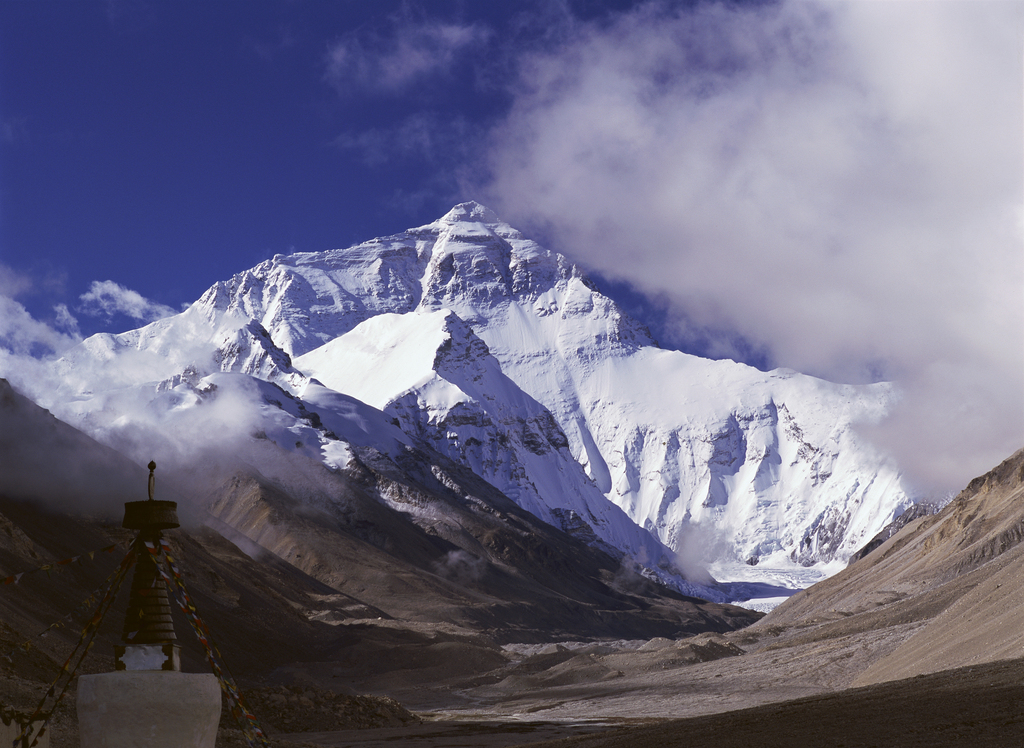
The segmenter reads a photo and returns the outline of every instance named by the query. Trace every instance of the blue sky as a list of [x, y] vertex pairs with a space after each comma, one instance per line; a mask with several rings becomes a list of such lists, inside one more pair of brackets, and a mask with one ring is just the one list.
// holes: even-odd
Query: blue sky
[[[370, 163], [359, 150], [339, 143], [392, 125], [418, 112], [454, 113], [473, 125], [492, 116], [506, 98], [499, 89], [479, 91], [468, 63], [410, 98], [375, 91], [363, 80], [341, 93], [329, 74], [329, 50], [347, 34], [387, 37], [391, 14], [404, 12], [399, 4], [273, 2], [152, 3], [44, 2], [0, 4], [0, 101], [4, 130], [0, 227], [0, 260], [16, 270], [50, 281], [31, 302], [40, 313], [57, 298], [73, 306], [92, 280], [112, 279], [168, 306], [192, 301], [211, 284], [279, 252], [319, 250], [344, 245], [434, 219], [449, 207], [458, 189], [430, 159], [414, 155]], [[453, 3], [442, 12], [472, 23]]]
[[182, 2], [44, 0], [0, 3], [0, 262], [33, 281], [22, 302], [41, 318], [52, 318], [55, 303], [70, 306], [85, 333], [108, 327], [106, 319], [90, 317], [80, 299], [94, 280], [111, 280], [171, 308], [194, 300], [210, 285], [275, 254], [339, 247], [434, 220], [457, 202], [477, 197], [459, 173], [487, 166], [474, 152], [511, 106], [516, 49], [545, 48], [575, 23], [615, 13], [616, 2], [580, 2], [562, 7], [549, 3]]
[[[275, 254], [339, 247], [429, 222], [463, 199], [483, 201], [506, 220], [595, 273], [666, 345], [763, 366], [783, 366], [841, 381], [895, 380], [906, 394], [900, 411], [877, 436], [912, 470], [953, 486], [1024, 444], [1024, 264], [1022, 217], [1024, 5], [1004, 2], [598, 2], [435, 2], [63, 0], [2, 0], [0, 4], [0, 297], [5, 298], [0, 343], [33, 355], [54, 355], [89, 332], [132, 328], [196, 299], [208, 286]], [[952, 451], [965, 456], [954, 475], [945, 466]]]

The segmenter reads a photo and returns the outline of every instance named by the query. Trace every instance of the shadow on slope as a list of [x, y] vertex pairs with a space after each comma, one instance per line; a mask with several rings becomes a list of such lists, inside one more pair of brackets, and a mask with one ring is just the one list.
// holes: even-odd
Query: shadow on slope
[[668, 720], [652, 726], [623, 728], [584, 737], [529, 743], [532, 748], [770, 748], [790, 748], [794, 746], [843, 746], [847, 748], [874, 748], [878, 746], [899, 746], [903, 748], [943, 748], [969, 745], [976, 748], [1001, 748], [1019, 743], [1024, 721], [1019, 706], [1024, 695], [1024, 662], [1018, 660], [919, 676], [914, 678], [720, 714], [681, 720]]
[[[300, 456], [278, 453], [275, 458], [289, 461], [293, 469], [275, 468], [273, 479], [252, 469], [233, 476], [208, 498], [211, 515], [258, 545], [338, 591], [379, 612], [379, 618], [448, 624], [485, 634], [497, 642], [536, 642], [574, 639], [671, 637], [708, 631], [728, 631], [758, 619], [758, 613], [684, 596], [642, 577], [612, 557], [533, 517], [470, 471], [435, 454], [432, 463], [413, 455], [401, 466], [377, 452], [365, 451], [344, 471], [335, 474]], [[338, 612], [334, 623], [360, 617]]]

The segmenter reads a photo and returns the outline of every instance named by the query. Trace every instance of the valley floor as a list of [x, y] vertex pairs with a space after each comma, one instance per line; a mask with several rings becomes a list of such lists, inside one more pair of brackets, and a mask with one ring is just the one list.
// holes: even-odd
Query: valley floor
[[[1024, 733], [1024, 660], [1010, 660], [854, 689], [849, 686], [867, 664], [899, 646], [922, 628], [922, 621], [822, 637], [817, 627], [776, 628], [762, 625], [725, 635], [703, 635], [686, 640], [549, 645], [527, 650], [507, 666], [481, 676], [403, 684], [403, 673], [357, 679], [351, 685], [359, 692], [387, 692], [423, 718], [422, 724], [375, 730], [280, 734], [280, 748], [296, 745], [373, 748], [396, 744], [428, 748], [501, 748], [531, 745], [565, 748], [683, 748], [748, 746], [1001, 746], [1017, 744]], [[291, 666], [288, 677], [309, 682], [325, 676], [323, 668], [312, 665], [304, 673]]]
[[[1011, 660], [921, 676], [912, 679], [771, 703], [745, 709], [682, 719], [603, 719], [546, 721], [526, 719], [430, 719], [421, 724], [403, 728], [280, 735], [281, 748], [293, 743], [330, 747], [382, 748], [398, 744], [426, 748], [510, 748], [515, 745], [536, 748], [732, 748], [812, 746], [938, 748], [961, 746], [1000, 748], [1020, 744], [1024, 733], [1024, 660]], [[635, 715], [643, 714], [651, 697], [639, 694], [634, 704]]]
[[535, 748], [715, 748], [842, 746], [846, 748], [863, 748], [897, 746], [901, 748], [941, 748], [961, 746], [1001, 748], [1020, 744], [1024, 735], [1024, 663], [1019, 659], [949, 671], [738, 711], [684, 720], [670, 720], [656, 725], [616, 730], [598, 735], [535, 743]]

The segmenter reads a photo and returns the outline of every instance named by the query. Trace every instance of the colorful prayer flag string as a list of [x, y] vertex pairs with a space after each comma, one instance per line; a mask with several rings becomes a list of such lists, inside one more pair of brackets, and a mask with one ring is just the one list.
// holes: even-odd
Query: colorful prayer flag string
[[[93, 645], [100, 624], [113, 603], [117, 593], [127, 573], [136, 560], [136, 552], [134, 544], [122, 560], [117, 570], [110, 577], [102, 598], [93, 615], [88, 621], [82, 631], [78, 642], [54, 680], [19, 734], [13, 741], [12, 748], [18, 748], [28, 742], [35, 722], [42, 720], [41, 726], [29, 746], [34, 748], [45, 733], [50, 719], [69, 687], [79, 667]], [[44, 709], [48, 700], [54, 696], [59, 682], [66, 673], [67, 678], [49, 710]], [[84, 642], [84, 648], [73, 668], [69, 667], [79, 649], [83, 647]]]
[[[98, 591], [93, 593], [73, 611], [37, 635], [42, 638], [52, 629], [62, 627], [63, 621], [82, 608], [91, 605], [102, 590], [100, 601], [82, 631], [77, 643], [19, 735], [13, 741], [12, 748], [28, 745], [32, 748], [38, 745], [56, 708], [66, 693], [84, 659], [92, 647], [100, 624], [108, 612], [125, 577], [136, 560], [138, 538], [119, 565]], [[221, 662], [222, 658], [213, 641], [208, 628], [200, 616], [184, 584], [184, 580], [172, 557], [165, 540], [158, 549], [154, 543], [142, 541], [153, 558], [158, 572], [171, 591], [206, 653], [207, 659], [228, 700], [231, 713], [241, 729], [250, 748], [270, 748], [266, 736], [256, 717], [245, 705], [241, 693], [227, 669]], [[85, 557], [92, 559], [98, 552], [112, 552], [119, 544], [79, 555], [1, 579], [0, 584], [17, 584], [24, 574], [44, 571], [48, 574], [53, 569], [71, 564]], [[161, 552], [172, 575], [167, 574], [159, 562]], [[41, 720], [42, 724], [30, 743], [34, 723]], [[64, 676], [68, 677], [57, 695], [58, 684]], [[21, 645], [28, 651], [31, 646], [31, 640]], [[82, 652], [72, 668], [72, 662], [81, 648]], [[50, 699], [55, 699], [49, 709], [44, 708]]]
[[[220, 684], [221, 688], [228, 700], [231, 713], [241, 730], [250, 748], [270, 748], [266, 736], [258, 720], [245, 705], [241, 693], [227, 669], [222, 663], [220, 654], [213, 642], [206, 624], [201, 618], [184, 584], [184, 579], [173, 560], [168, 544], [163, 539], [158, 549], [155, 544], [146, 541], [145, 545], [151, 555], [161, 576], [174, 595], [179, 607], [185, 614], [197, 638], [203, 646], [208, 661]], [[158, 562], [161, 549], [171, 574], [170, 578]]]
[[84, 558], [93, 559], [96, 553], [105, 552], [112, 552], [121, 544], [117, 543], [107, 547], [68, 558], [42, 566], [32, 570], [25, 571], [5, 577], [0, 580], [0, 584], [5, 585], [18, 584], [24, 575], [39, 572], [47, 572], [47, 574], [56, 567], [66, 566], [79, 561]]
[[[50, 631], [62, 628], [83, 610], [90, 609], [95, 603], [98, 595], [102, 594], [115, 575], [119, 573], [120, 567], [117, 567], [101, 585], [94, 590], [72, 610], [42, 631], [31, 638], [15, 646], [6, 652], [5, 656], [9, 658], [12, 653], [19, 649], [29, 652], [35, 639], [45, 638]], [[121, 544], [117, 544], [82, 555], [92, 558], [97, 552], [110, 552]]]

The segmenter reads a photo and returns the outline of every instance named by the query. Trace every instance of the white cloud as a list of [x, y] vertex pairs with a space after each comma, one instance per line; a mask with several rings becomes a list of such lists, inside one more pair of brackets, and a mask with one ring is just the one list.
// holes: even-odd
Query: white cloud
[[[46, 357], [61, 353], [79, 342], [81, 338], [74, 334], [67, 334], [54, 329], [48, 325], [33, 318], [23, 305], [6, 296], [0, 294], [0, 350], [5, 350], [10, 355], [36, 357]], [[0, 376], [5, 376], [1, 368]]]
[[751, 8], [704, 3], [688, 10], [650, 3], [602, 24], [581, 24], [557, 49], [525, 56], [512, 112], [493, 134], [490, 181], [478, 191], [510, 221], [544, 228], [555, 244], [587, 266], [670, 300], [685, 338], [687, 329], [738, 336], [769, 351], [775, 364], [849, 382], [880, 375], [897, 380], [905, 392], [903, 404], [876, 438], [891, 447], [921, 484], [939, 490], [956, 488], [1024, 444], [1024, 256], [1021, 231], [1021, 71], [1024, 5], [998, 2], [890, 3], [784, 3]]
[[[33, 293], [39, 284], [28, 276], [0, 263], [0, 377], [8, 380], [23, 391], [52, 389], [56, 386], [47, 364], [81, 341], [81, 335], [76, 321], [64, 304], [55, 305], [56, 327], [36, 319], [15, 297]], [[43, 287], [52, 286], [60, 282], [50, 278], [42, 282]]]
[[460, 117], [450, 117], [444, 120], [438, 115], [426, 112], [417, 112], [390, 128], [376, 128], [365, 130], [357, 134], [343, 133], [334, 140], [334, 145], [342, 149], [357, 151], [368, 165], [376, 166], [397, 158], [406, 159], [412, 158], [436, 165], [453, 160], [464, 153], [475, 140], [466, 121]]
[[394, 18], [389, 34], [365, 32], [347, 34], [332, 45], [327, 56], [326, 80], [342, 93], [348, 93], [356, 90], [391, 94], [405, 92], [412, 85], [430, 76], [444, 75], [469, 51], [479, 48], [491, 35], [486, 27], [476, 24], [449, 23], [436, 20], [417, 21], [407, 17]]
[[33, 286], [31, 279], [26, 275], [22, 274], [10, 267], [0, 263], [0, 295], [8, 297], [12, 299], [20, 296], [31, 290]]
[[54, 307], [55, 316], [55, 326], [58, 330], [62, 330], [72, 337], [78, 339], [82, 337], [78, 321], [71, 313], [66, 304], [59, 304]]
[[89, 315], [110, 318], [116, 314], [122, 314], [143, 322], [150, 322], [178, 313], [173, 308], [148, 300], [138, 293], [112, 281], [92, 281], [89, 291], [79, 297], [82, 304], [81, 312]]
[[75, 331], [61, 332], [33, 318], [23, 305], [0, 293], [0, 378], [6, 379], [23, 393], [42, 393], [55, 391], [59, 384], [50, 366], [52, 360], [80, 342], [80, 336]]

